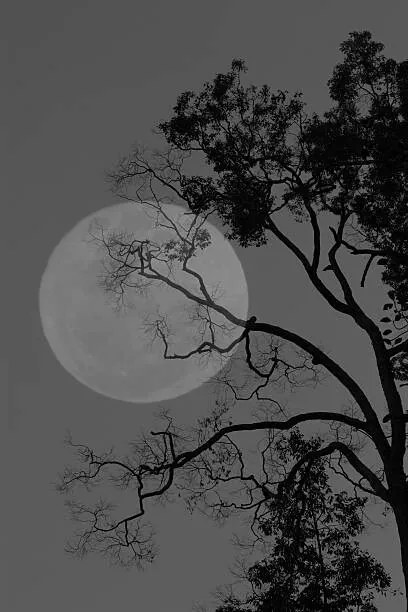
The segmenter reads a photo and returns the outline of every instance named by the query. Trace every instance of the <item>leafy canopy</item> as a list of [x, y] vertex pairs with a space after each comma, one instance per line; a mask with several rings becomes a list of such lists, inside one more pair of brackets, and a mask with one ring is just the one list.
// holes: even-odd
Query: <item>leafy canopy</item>
[[[215, 612], [350, 612], [355, 610], [376, 611], [372, 602], [374, 592], [386, 592], [390, 586], [390, 578], [381, 564], [365, 551], [361, 550], [357, 538], [364, 530], [363, 513], [367, 498], [350, 496], [344, 491], [333, 493], [326, 468], [327, 460], [320, 457], [306, 464], [298, 471], [294, 482], [269, 502], [269, 514], [262, 522], [261, 529], [266, 537], [273, 536], [273, 544], [267, 557], [251, 566], [245, 575], [251, 587], [250, 595], [241, 600], [232, 593], [226, 596]], [[322, 445], [318, 437], [306, 440], [296, 428], [276, 443], [277, 459], [288, 469], [308, 452], [316, 450]]]

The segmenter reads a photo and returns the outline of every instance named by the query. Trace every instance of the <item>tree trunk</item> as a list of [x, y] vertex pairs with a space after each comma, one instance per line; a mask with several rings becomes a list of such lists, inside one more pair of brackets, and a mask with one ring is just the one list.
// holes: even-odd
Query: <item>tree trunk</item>
[[408, 611], [408, 494], [407, 487], [404, 487], [400, 496], [394, 500], [392, 505], [396, 520], [400, 543], [401, 557], [403, 571], [405, 582], [405, 593], [407, 605], [406, 610]]
[[319, 557], [321, 572], [321, 586], [323, 598], [323, 610], [327, 610], [327, 599], [326, 586], [325, 569], [323, 557], [321, 544], [319, 531], [316, 516], [314, 511], [312, 507], [312, 513], [315, 532], [316, 539], [317, 543]]

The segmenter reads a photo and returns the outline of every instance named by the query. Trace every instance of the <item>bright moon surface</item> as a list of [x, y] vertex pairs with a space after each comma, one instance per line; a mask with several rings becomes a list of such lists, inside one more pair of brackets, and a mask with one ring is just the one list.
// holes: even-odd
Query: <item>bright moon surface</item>
[[[164, 358], [164, 343], [160, 337], [154, 338], [151, 323], [164, 315], [169, 331], [169, 354], [184, 354], [197, 347], [204, 340], [210, 340], [209, 328], [203, 328], [202, 315], [197, 320], [197, 304], [163, 282], [155, 281], [142, 295], [129, 287], [126, 294], [128, 307], [115, 311], [113, 300], [100, 283], [107, 257], [105, 247], [91, 238], [95, 227], [103, 227], [104, 237], [110, 232], [125, 231], [138, 241], [148, 239], [155, 244], [162, 244], [177, 238], [174, 228], [163, 228], [163, 223], [170, 225], [154, 203], [125, 202], [105, 208], [86, 217], [64, 236], [50, 256], [40, 284], [39, 299], [40, 315], [45, 336], [59, 362], [76, 379], [93, 390], [111, 398], [138, 403], [146, 403], [174, 398], [189, 392], [214, 376], [227, 363], [217, 355], [205, 358], [194, 355], [186, 359], [169, 360]], [[244, 271], [231, 245], [211, 223], [205, 221], [203, 227], [210, 233], [211, 243], [189, 260], [189, 266], [201, 275], [208, 290], [217, 304], [224, 306], [240, 319], [247, 319], [248, 295]], [[219, 346], [227, 346], [244, 331], [227, 321], [222, 315], [209, 311], [214, 324], [228, 324], [228, 330], [214, 325], [215, 339]], [[180, 227], [189, 230], [194, 216], [183, 208], [172, 204], [161, 204], [162, 211]], [[196, 295], [203, 297], [197, 280], [181, 270], [181, 265], [177, 260], [172, 268], [172, 279]], [[154, 267], [168, 277], [170, 269], [161, 262]]]

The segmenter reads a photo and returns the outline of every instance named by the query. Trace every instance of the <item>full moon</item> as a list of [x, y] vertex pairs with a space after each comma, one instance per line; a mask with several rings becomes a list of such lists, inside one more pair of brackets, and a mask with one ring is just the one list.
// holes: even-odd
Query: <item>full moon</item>
[[[190, 237], [197, 226], [197, 218], [185, 209], [174, 204], [162, 204], [159, 208], [155, 202], [126, 202], [104, 208], [84, 218], [63, 237], [50, 256], [41, 280], [39, 294], [39, 309], [44, 334], [58, 361], [76, 379], [94, 391], [114, 399], [136, 403], [147, 403], [175, 398], [191, 391], [210, 379], [223, 367], [235, 348], [222, 358], [215, 352], [193, 355], [185, 359], [164, 359], [165, 343], [157, 329], [165, 330], [168, 354], [185, 355], [207, 340], [224, 347], [230, 345], [243, 331], [241, 327], [233, 325], [217, 312], [199, 305], [177, 289], [157, 280], [144, 280], [145, 285], [128, 283], [121, 308], [115, 308], [114, 295], [101, 281], [110, 268], [105, 241], [101, 242], [100, 237], [121, 236], [137, 243], [148, 240], [154, 246], [152, 253], [172, 253], [182, 237]], [[198, 217], [200, 227], [207, 231], [211, 243], [198, 249], [188, 262], [188, 267], [200, 275], [209, 294], [217, 305], [224, 306], [239, 319], [247, 319], [248, 294], [244, 271], [232, 246], [208, 220]], [[162, 274], [195, 295], [203, 298], [202, 288], [197, 277], [184, 271], [178, 257], [156, 258], [154, 267]], [[160, 246], [173, 240], [173, 250], [159, 250]]]

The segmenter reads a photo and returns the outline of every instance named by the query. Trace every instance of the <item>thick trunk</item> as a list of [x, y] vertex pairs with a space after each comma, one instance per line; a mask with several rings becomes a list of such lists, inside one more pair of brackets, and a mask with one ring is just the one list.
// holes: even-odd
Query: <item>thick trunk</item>
[[393, 504], [393, 508], [396, 520], [400, 543], [401, 557], [403, 571], [405, 582], [406, 608], [407, 612], [408, 612], [408, 497], [406, 489], [403, 494], [404, 496], [399, 499], [394, 500]]

